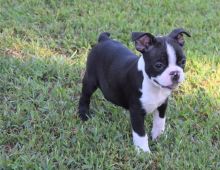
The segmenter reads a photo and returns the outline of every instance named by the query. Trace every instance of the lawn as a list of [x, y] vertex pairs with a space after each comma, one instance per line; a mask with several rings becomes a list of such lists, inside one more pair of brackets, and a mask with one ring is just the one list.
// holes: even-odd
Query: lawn
[[[207, 1], [197, 0], [192, 1], [158, 0], [141, 1], [129, 0], [62, 0], [0, 0], [0, 169], [110, 169], [205, 169], [220, 169], [220, 48], [219, 44], [220, 36], [220, 1], [216, 0]], [[114, 39], [118, 39], [135, 52], [130, 36], [132, 31], [143, 31], [150, 32], [155, 35], [166, 34], [176, 27], [182, 27], [191, 33], [192, 37], [186, 39], [185, 52], [187, 56], [186, 75], [186, 80], [180, 88], [174, 92], [170, 99], [167, 115], [166, 131], [157, 142], [149, 141], [152, 154], [142, 153], [138, 154], [134, 148], [132, 141], [129, 114], [124, 110], [106, 101], [99, 90], [92, 97], [91, 109], [94, 114], [93, 118], [84, 123], [77, 118], [77, 107], [81, 89], [81, 81], [85, 68], [85, 63], [88, 52], [96, 42], [98, 34], [104, 31], [109, 31]], [[149, 135], [152, 125], [152, 114], [146, 117], [146, 130]]]

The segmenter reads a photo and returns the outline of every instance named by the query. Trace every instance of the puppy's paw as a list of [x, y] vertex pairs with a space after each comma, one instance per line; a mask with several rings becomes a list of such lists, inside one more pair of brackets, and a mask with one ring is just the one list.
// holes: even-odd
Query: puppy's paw
[[148, 148], [150, 147], [145, 147], [135, 146], [135, 151], [136, 149], [137, 153], [143, 152], [147, 153], [151, 153], [150, 149]]
[[156, 140], [164, 131], [164, 129], [158, 128], [154, 128], [153, 130], [152, 128], [151, 137], [152, 135], [152, 140]]
[[148, 144], [148, 136], [145, 134], [144, 136], [140, 136], [134, 131], [132, 132], [133, 136], [133, 142], [135, 146], [137, 151], [138, 151], [138, 153], [141, 151], [145, 152], [149, 152], [150, 154], [150, 150]]
[[91, 116], [87, 114], [83, 114], [81, 113], [80, 112], [79, 117], [82, 121], [87, 121], [90, 117]]

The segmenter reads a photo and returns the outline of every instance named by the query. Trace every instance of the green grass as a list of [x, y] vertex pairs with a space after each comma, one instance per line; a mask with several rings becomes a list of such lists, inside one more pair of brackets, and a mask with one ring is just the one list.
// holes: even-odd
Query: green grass
[[[220, 48], [219, 44], [220, 34], [220, 26], [219, 22], [220, 12], [220, 2], [216, 0], [208, 1], [197, 0], [193, 1], [157, 1], [114, 0], [106, 1], [100, 0], [94, 1], [76, 0], [72, 1], [46, 0], [42, 1], [32, 0], [0, 0], [0, 169], [150, 169], [220, 169]], [[137, 154], [132, 143], [130, 121], [126, 111], [107, 102], [98, 90], [92, 98], [91, 109], [96, 115], [86, 123], [81, 122], [77, 116], [77, 106], [81, 89], [81, 81], [85, 68], [85, 63], [87, 54], [92, 45], [96, 43], [98, 34], [103, 31], [111, 32], [113, 38], [118, 39], [134, 51], [134, 47], [130, 39], [131, 31], [146, 31], [155, 34], [165, 34], [177, 27], [183, 27], [192, 34], [192, 38], [186, 38], [186, 45], [185, 50], [187, 57], [186, 80], [180, 89], [174, 92], [170, 100], [167, 115], [166, 131], [157, 142], [149, 141], [152, 154]], [[147, 116], [146, 121], [146, 129], [149, 135], [152, 126], [151, 122], [152, 116]]]

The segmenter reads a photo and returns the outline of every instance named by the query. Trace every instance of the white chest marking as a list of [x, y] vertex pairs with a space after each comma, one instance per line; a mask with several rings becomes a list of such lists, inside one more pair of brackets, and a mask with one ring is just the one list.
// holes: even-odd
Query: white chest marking
[[167, 89], [161, 88], [157, 86], [155, 86], [151, 79], [150, 80], [145, 71], [145, 63], [143, 57], [140, 57], [139, 61], [138, 62], [138, 70], [141, 71], [142, 71], [143, 77], [143, 79], [142, 86], [140, 90], [142, 93], [142, 97], [141, 95], [140, 100], [142, 104], [143, 109], [148, 113], [155, 111], [155, 109], [165, 102], [165, 101], [169, 95], [170, 95], [171, 91]]

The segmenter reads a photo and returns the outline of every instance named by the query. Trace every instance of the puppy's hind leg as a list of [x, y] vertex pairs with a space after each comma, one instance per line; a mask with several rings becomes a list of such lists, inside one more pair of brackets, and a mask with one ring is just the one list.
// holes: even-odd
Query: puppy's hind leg
[[85, 121], [88, 120], [89, 116], [90, 116], [89, 111], [90, 98], [97, 88], [97, 83], [96, 79], [91, 76], [87, 76], [89, 75], [86, 73], [83, 79], [82, 90], [81, 96], [79, 102], [78, 110], [79, 116], [81, 119], [81, 120]]

